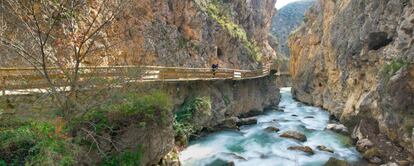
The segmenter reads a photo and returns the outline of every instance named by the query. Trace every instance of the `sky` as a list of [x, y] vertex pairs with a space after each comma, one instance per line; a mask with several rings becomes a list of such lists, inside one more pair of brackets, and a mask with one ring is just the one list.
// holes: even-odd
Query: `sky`
[[299, 1], [301, 0], [277, 0], [277, 2], [275, 6], [278, 10], [279, 9], [292, 2]]

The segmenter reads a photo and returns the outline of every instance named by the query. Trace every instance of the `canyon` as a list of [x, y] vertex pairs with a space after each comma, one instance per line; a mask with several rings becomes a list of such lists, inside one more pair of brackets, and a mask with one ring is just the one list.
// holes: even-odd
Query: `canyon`
[[[131, 0], [104, 27], [84, 43], [94, 49], [101, 50], [79, 60], [79, 55], [86, 55], [90, 49], [82, 49], [76, 45], [84, 34], [89, 35], [88, 24], [103, 23], [106, 16], [91, 18], [103, 11], [113, 14], [109, 7], [118, 3], [100, 0], [80, 1], [81, 5], [68, 13], [57, 13], [60, 6], [48, 1], [30, 4], [23, 3], [22, 9], [32, 9], [26, 14], [31, 16], [18, 17], [19, 3], [12, 0], [6, 0], [7, 4], [1, 6], [0, 14], [9, 18], [1, 21], [0, 42], [0, 70], [26, 69], [31, 67], [50, 68], [81, 66], [85, 67], [132, 66], [178, 67], [191, 70], [210, 69], [212, 64], [219, 64], [219, 69], [262, 71], [268, 62], [272, 64], [269, 74], [251, 79], [241, 79], [234, 77], [214, 79], [216, 73], [213, 69], [202, 74], [214, 74], [213, 79], [205, 80], [188, 80], [180, 77], [173, 81], [158, 80], [145, 82], [130, 80], [125, 84], [117, 82], [104, 86], [85, 84], [69, 85], [82, 91], [77, 94], [70, 89], [68, 99], [77, 99], [78, 103], [67, 100], [64, 109], [57, 106], [65, 92], [30, 93], [26, 95], [0, 95], [0, 164], [27, 165], [162, 165], [180, 166], [180, 161], [185, 161], [184, 166], [199, 162], [206, 166], [218, 158], [215, 153], [208, 161], [191, 159], [203, 143], [208, 151], [210, 142], [216, 153], [230, 159], [221, 164], [227, 165], [261, 163], [271, 164], [283, 160], [280, 164], [327, 165], [347, 164], [345, 159], [352, 164], [369, 165], [412, 165], [414, 161], [414, 25], [414, 0], [324, 0], [306, 1], [288, 6], [286, 17], [276, 17], [275, 0]], [[42, 42], [45, 26], [50, 25], [48, 21], [56, 18], [58, 24], [52, 23], [51, 37]], [[72, 77], [70, 70], [63, 72], [69, 76], [51, 75], [60, 79], [77, 80], [76, 74]], [[31, 55], [35, 62], [43, 62], [41, 66], [34, 65], [21, 53]], [[231, 154], [221, 146], [232, 144]], [[276, 74], [290, 70], [291, 77]], [[148, 74], [160, 72], [155, 70], [139, 71]], [[36, 21], [34, 25], [24, 22], [31, 19]], [[247, 143], [240, 147], [233, 142]], [[40, 39], [34, 37], [33, 33], [39, 33]], [[51, 17], [36, 17], [51, 14]], [[249, 145], [255, 146], [249, 152]], [[72, 17], [82, 20], [77, 22]], [[283, 23], [287, 19], [292, 22]]]

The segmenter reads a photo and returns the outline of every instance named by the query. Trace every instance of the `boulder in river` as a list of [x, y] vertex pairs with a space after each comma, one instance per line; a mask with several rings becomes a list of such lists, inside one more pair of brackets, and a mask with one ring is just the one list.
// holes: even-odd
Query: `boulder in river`
[[250, 118], [245, 118], [239, 119], [238, 123], [237, 121], [237, 126], [250, 125], [257, 124], [257, 118], [252, 117]]
[[265, 112], [269, 112], [273, 111], [278, 112], [283, 112], [285, 111], [281, 108], [276, 106], [268, 106], [270, 107], [266, 107], [264, 110]]
[[316, 147], [318, 148], [316, 149], [323, 151], [331, 153], [335, 153], [334, 152], [333, 150], [326, 147], [327, 146], [320, 145]]
[[283, 133], [280, 136], [280, 137], [289, 138], [295, 139], [300, 141], [303, 142], [307, 141], [307, 137], [303, 134], [299, 132], [295, 131], [287, 131]]
[[313, 116], [307, 116], [303, 118], [307, 119], [312, 119], [316, 117]]
[[349, 134], [348, 128], [342, 124], [328, 124], [326, 128], [326, 129], [334, 131], [338, 133], [345, 134]]
[[237, 131], [238, 127], [237, 124], [239, 120], [239, 118], [235, 117], [231, 117], [226, 119], [217, 127], [217, 130], [230, 129], [236, 129]]
[[264, 129], [265, 131], [270, 133], [275, 132], [281, 131], [280, 130], [280, 129], [276, 127], [270, 126]]
[[340, 160], [333, 157], [332, 157], [323, 165], [326, 166], [350, 166], [350, 164], [346, 163], [348, 162], [344, 160]]
[[308, 146], [291, 146], [293, 147], [289, 147], [288, 150], [295, 150], [302, 151], [310, 155], [313, 155], [314, 153], [314, 151]]
[[247, 159], [241, 156], [234, 153], [222, 153], [222, 155], [228, 157], [238, 160], [247, 161]]
[[228, 161], [220, 159], [217, 159], [215, 160], [208, 165], [226, 166], [235, 166], [235, 165], [234, 161]]

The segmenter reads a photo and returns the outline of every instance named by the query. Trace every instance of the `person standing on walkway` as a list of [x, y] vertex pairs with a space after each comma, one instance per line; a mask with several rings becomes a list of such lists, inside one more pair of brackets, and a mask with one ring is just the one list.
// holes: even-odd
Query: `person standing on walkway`
[[215, 77], [216, 72], [218, 68], [218, 64], [212, 64], [212, 68], [213, 76]]

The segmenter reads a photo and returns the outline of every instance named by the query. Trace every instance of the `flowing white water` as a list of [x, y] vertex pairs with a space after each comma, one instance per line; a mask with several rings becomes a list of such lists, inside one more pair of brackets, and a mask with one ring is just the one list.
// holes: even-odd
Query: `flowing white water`
[[[258, 116], [258, 124], [249, 126], [243, 126], [240, 131], [225, 131], [211, 134], [203, 138], [191, 142], [189, 147], [180, 153], [180, 160], [184, 166], [217, 166], [225, 164], [225, 161], [232, 161], [238, 166], [288, 166], [293, 165], [314, 166], [323, 165], [331, 157], [347, 160], [349, 162], [359, 162], [361, 159], [360, 155], [355, 148], [345, 144], [346, 137], [340, 135], [324, 129], [329, 121], [329, 114], [321, 109], [316, 107], [307, 106], [292, 99], [291, 88], [282, 88], [281, 93], [282, 97], [279, 106], [284, 109], [284, 112], [269, 112], [264, 115]], [[291, 139], [279, 137], [280, 134], [288, 130], [298, 131], [304, 133], [307, 137], [307, 141], [302, 143]], [[308, 155], [303, 152], [287, 150], [291, 146], [310, 146], [314, 151], [315, 155]], [[320, 151], [315, 147], [323, 145], [335, 151], [333, 153]], [[270, 133], [263, 130], [270, 126], [278, 127], [280, 131], [276, 133]]]

